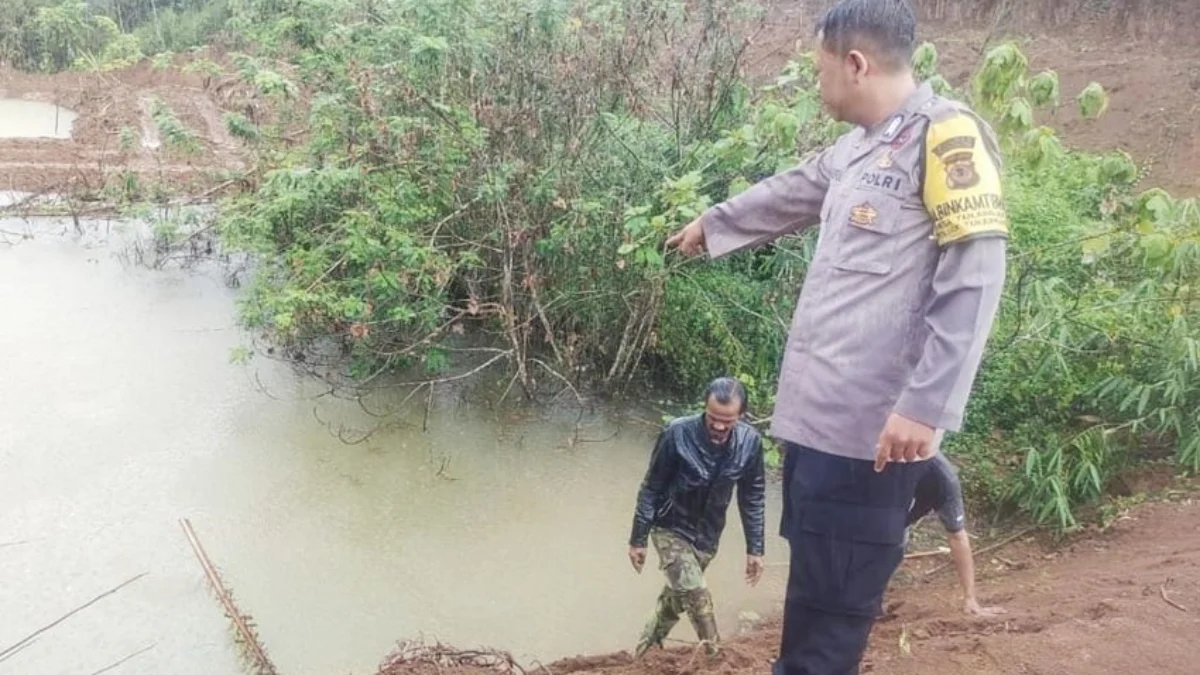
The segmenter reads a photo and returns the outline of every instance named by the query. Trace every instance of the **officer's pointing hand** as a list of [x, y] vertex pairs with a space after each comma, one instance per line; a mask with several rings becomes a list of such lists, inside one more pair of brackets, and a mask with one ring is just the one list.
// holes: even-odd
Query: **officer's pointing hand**
[[667, 239], [665, 244], [670, 248], [677, 247], [682, 254], [689, 256], [694, 256], [702, 253], [705, 249], [705, 237], [701, 218], [698, 218]]
[[908, 419], [893, 412], [889, 417], [879, 439], [874, 470], [881, 473], [888, 462], [912, 462], [927, 459], [931, 453], [935, 430], [927, 425]]

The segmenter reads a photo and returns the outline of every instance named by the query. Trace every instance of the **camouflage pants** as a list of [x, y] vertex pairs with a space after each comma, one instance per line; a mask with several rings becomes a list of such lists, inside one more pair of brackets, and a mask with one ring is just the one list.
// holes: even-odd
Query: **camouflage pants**
[[689, 542], [673, 532], [657, 528], [651, 531], [651, 538], [660, 560], [659, 569], [665, 573], [666, 583], [659, 595], [654, 613], [646, 624], [637, 651], [639, 656], [652, 646], [661, 644], [684, 613], [687, 614], [698, 637], [706, 646], [710, 654], [715, 653], [719, 640], [712, 597], [703, 574], [715, 555], [698, 551]]

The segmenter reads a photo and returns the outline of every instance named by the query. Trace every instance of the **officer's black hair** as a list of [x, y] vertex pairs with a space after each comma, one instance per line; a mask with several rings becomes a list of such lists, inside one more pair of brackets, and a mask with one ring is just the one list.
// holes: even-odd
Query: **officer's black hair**
[[748, 404], [747, 395], [744, 385], [735, 377], [720, 377], [710, 382], [706, 388], [703, 399], [706, 404], [713, 397], [718, 403], [726, 405], [737, 399], [740, 403], [739, 414], [745, 414]]
[[902, 70], [910, 66], [916, 46], [916, 16], [908, 0], [840, 0], [823, 15], [816, 25], [815, 34], [820, 36], [824, 47], [835, 55], [844, 56], [855, 48], [870, 52], [892, 71]]

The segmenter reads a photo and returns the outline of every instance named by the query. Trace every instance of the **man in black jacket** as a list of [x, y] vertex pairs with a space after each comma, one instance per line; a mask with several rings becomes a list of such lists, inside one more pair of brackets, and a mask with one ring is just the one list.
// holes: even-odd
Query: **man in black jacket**
[[653, 541], [667, 580], [635, 651], [639, 659], [651, 646], [660, 645], [685, 611], [710, 656], [717, 653], [719, 640], [711, 596], [703, 573], [716, 554], [728, 507], [735, 485], [747, 547], [746, 580], [755, 586], [763, 572], [765, 483], [761, 436], [742, 419], [747, 405], [745, 388], [735, 378], [718, 378], [705, 389], [705, 412], [674, 420], [660, 433], [639, 491], [630, 541], [629, 559], [639, 575], [646, 560], [648, 539]]

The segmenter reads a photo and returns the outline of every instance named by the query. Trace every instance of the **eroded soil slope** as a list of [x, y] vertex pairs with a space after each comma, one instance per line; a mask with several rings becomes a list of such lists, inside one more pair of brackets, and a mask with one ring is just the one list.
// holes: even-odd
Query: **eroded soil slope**
[[[1164, 187], [1182, 196], [1200, 196], [1200, 40], [1194, 28], [1200, 24], [1200, 3], [1193, 0], [1104, 0], [984, 0], [970, 3], [941, 0], [914, 0], [920, 15], [918, 38], [931, 41], [938, 47], [942, 74], [957, 87], [967, 83], [988, 49], [1008, 39], [1017, 41], [1029, 57], [1031, 70], [1055, 69], [1060, 77], [1064, 105], [1056, 114], [1038, 121], [1058, 129], [1069, 146], [1088, 150], [1123, 149], [1148, 169], [1143, 187]], [[774, 77], [799, 44], [810, 50], [814, 20], [833, 0], [780, 0], [751, 49], [750, 74], [760, 78]], [[1110, 108], [1099, 121], [1082, 120], [1073, 98], [1092, 81], [1102, 84], [1110, 94]]]

